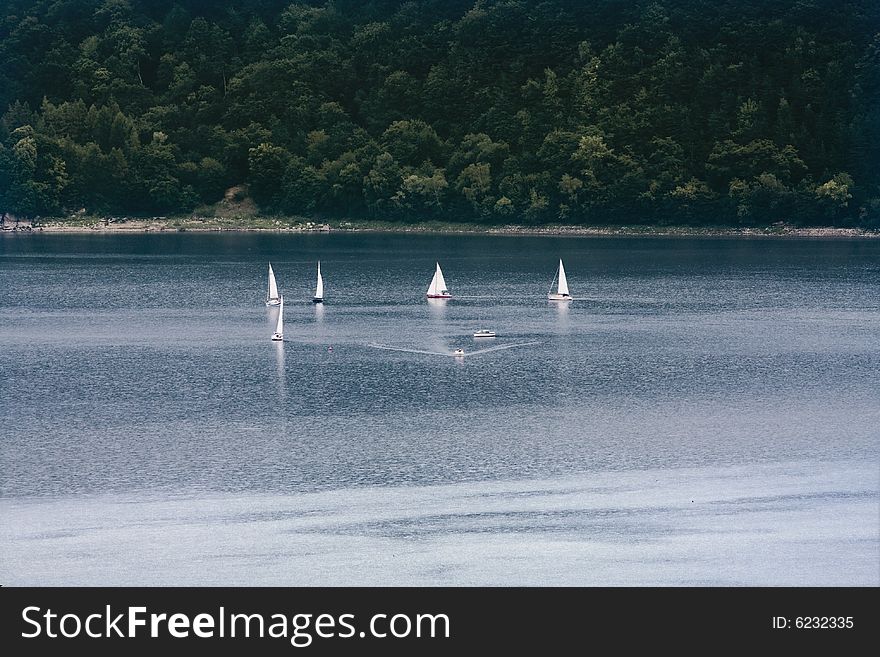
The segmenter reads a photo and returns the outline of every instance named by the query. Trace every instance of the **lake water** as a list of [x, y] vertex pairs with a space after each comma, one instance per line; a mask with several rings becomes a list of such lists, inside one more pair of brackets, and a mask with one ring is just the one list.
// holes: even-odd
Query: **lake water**
[[[341, 584], [880, 585], [880, 240], [610, 238], [375, 234], [180, 234], [3, 236], [0, 242], [0, 546], [1, 584]], [[285, 343], [270, 342], [277, 309], [264, 307], [267, 262], [272, 261], [285, 302]], [[575, 301], [560, 306], [545, 299], [561, 256]], [[424, 299], [437, 260], [454, 299], [437, 305]], [[324, 273], [326, 305], [311, 304], [318, 258]], [[497, 331], [494, 339], [472, 338], [479, 327]]]

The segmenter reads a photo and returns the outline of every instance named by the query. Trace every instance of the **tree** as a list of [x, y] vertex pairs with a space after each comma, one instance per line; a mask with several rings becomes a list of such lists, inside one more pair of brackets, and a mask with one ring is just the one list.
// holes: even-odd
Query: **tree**
[[422, 171], [415, 171], [403, 177], [401, 188], [395, 197], [397, 203], [421, 216], [438, 217], [442, 212], [448, 185], [444, 173], [441, 169], [433, 169], [428, 166]]
[[402, 182], [402, 172], [400, 166], [391, 154], [386, 151], [377, 156], [372, 167], [364, 179], [363, 187], [366, 204], [371, 216], [378, 217], [387, 217], [392, 216], [396, 208], [395, 197], [399, 190]]
[[3, 200], [4, 206], [2, 211], [25, 217], [56, 214], [61, 210], [60, 202], [61, 196], [69, 181], [64, 161], [52, 152], [50, 143], [39, 136], [29, 124], [14, 129], [10, 136], [12, 148], [3, 152], [0, 158], [0, 183], [4, 188]]
[[418, 166], [426, 162], [437, 163], [442, 161], [443, 144], [439, 137], [432, 127], [423, 121], [419, 120], [408, 120], [404, 121], [396, 121], [383, 133], [381, 143], [383, 148], [396, 160], [403, 165]]
[[[402, 221], [417, 214], [466, 221], [592, 222], [769, 222], [779, 220], [868, 226], [880, 223], [880, 35], [880, 4], [858, 0], [841, 9], [824, 2], [720, 0], [709, 7], [682, 2], [488, 0], [360, 3], [338, 0], [236, 2], [179, 0], [6, 0], [0, 23], [0, 106], [4, 204], [55, 215], [85, 207], [123, 213], [183, 212], [218, 197], [225, 186], [252, 186], [262, 211], [295, 211], [323, 217], [364, 213]], [[30, 137], [12, 134], [30, 125]]]
[[289, 153], [284, 149], [264, 141], [255, 148], [250, 148], [248, 158], [249, 176], [248, 183], [253, 196], [256, 202], [267, 209], [275, 209], [281, 198], [283, 193], [278, 184], [283, 178], [287, 170], [290, 158]]
[[826, 217], [834, 222], [842, 216], [852, 198], [851, 189], [853, 185], [853, 181], [849, 174], [842, 172], [837, 174], [824, 183], [816, 187], [815, 194], [822, 206], [823, 211]]
[[464, 168], [457, 178], [455, 186], [457, 191], [465, 197], [470, 204], [473, 212], [480, 217], [485, 217], [491, 214], [496, 201], [495, 197], [492, 192], [493, 188], [491, 165], [487, 163], [471, 164]]
[[698, 223], [715, 214], [712, 210], [718, 195], [713, 192], [705, 182], [696, 178], [692, 178], [685, 183], [678, 185], [668, 193], [668, 197], [672, 202], [672, 209], [675, 214], [682, 213], [688, 222]]

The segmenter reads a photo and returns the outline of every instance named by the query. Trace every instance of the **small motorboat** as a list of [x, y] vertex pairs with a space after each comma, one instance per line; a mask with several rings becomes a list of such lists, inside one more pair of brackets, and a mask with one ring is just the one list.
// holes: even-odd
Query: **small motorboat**
[[453, 355], [457, 357], [463, 357], [464, 355], [464, 351], [462, 348], [458, 348], [453, 351]]
[[473, 333], [473, 338], [492, 338], [496, 337], [496, 332], [486, 329], [480, 329]]

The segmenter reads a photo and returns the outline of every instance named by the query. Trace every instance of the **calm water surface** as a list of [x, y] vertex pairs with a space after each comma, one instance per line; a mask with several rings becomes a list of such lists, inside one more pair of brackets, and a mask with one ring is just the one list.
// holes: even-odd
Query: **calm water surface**
[[[55, 518], [39, 504], [73, 500], [168, 499], [181, 496], [298, 496], [349, 490], [423, 490], [452, 485], [489, 486], [521, 481], [554, 482], [651, 473], [651, 481], [691, 471], [714, 477], [711, 491], [785, 463], [796, 464], [800, 495], [843, 496], [862, 504], [852, 523], [880, 519], [880, 240], [577, 238], [353, 234], [6, 235], [0, 241], [0, 489], [7, 514]], [[276, 310], [264, 307], [268, 261], [272, 261], [285, 302], [285, 343], [270, 342]], [[564, 259], [574, 303], [556, 306], [545, 299], [560, 256]], [[454, 299], [440, 306], [423, 297], [438, 259]], [[325, 306], [310, 304], [318, 258], [325, 278]], [[877, 525], [858, 539], [858, 556], [878, 549]], [[494, 329], [498, 338], [480, 341], [471, 336], [479, 328]], [[776, 485], [794, 470], [784, 468], [765, 478]], [[834, 487], [805, 478], [833, 473]], [[7, 550], [30, 536], [6, 534]], [[577, 532], [578, 523], [562, 520], [552, 527]], [[463, 360], [444, 356], [459, 346], [468, 354]], [[866, 561], [861, 572], [878, 573], [880, 565]], [[845, 542], [854, 536], [845, 526], [838, 537]], [[512, 530], [502, 523], [496, 538]]]

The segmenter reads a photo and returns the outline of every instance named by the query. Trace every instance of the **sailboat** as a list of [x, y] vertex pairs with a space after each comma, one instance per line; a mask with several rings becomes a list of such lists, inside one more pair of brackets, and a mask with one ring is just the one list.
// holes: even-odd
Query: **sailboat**
[[[566, 276], [562, 260], [560, 258], [558, 271], [551, 285], [547, 299], [553, 301], [567, 301], [572, 300], [569, 290]], [[553, 283], [557, 283], [558, 280], [557, 290], [554, 294], [553, 290]]]
[[321, 274], [320, 261], [318, 261], [317, 270], [317, 277], [316, 290], [313, 299], [313, 303], [317, 304], [319, 303], [323, 303], [323, 299], [324, 295], [323, 290], [323, 279]]
[[283, 341], [283, 297], [279, 297], [278, 311], [278, 315], [274, 333], [272, 334], [271, 341]]
[[442, 271], [438, 262], [436, 265], [436, 269], [426, 294], [427, 298], [442, 299], [450, 299], [451, 295], [448, 291]]
[[268, 269], [268, 288], [266, 302], [266, 306], [279, 306], [281, 302], [273, 269], [270, 262]]

